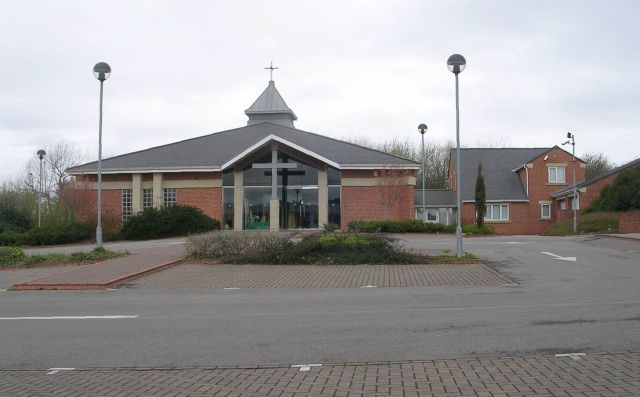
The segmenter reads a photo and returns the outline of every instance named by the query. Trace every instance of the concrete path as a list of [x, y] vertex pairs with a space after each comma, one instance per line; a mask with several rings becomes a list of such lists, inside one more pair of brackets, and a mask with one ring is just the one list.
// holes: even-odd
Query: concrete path
[[37, 279], [13, 285], [9, 290], [66, 290], [89, 289], [104, 289], [116, 286], [139, 276], [163, 269], [183, 259], [186, 252], [184, 244], [174, 244], [167, 246], [150, 249], [136, 254], [84, 266], [77, 268], [65, 269], [64, 271]]

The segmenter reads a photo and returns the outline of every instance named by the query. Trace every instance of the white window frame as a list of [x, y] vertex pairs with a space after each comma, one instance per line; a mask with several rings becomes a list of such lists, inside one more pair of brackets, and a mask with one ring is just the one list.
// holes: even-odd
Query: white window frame
[[[549, 166], [548, 169], [548, 183], [557, 184], [566, 184], [566, 166]], [[563, 177], [562, 180], [559, 180], [558, 175], [558, 170], [559, 170], [562, 169], [562, 173]], [[553, 171], [553, 179], [552, 176], [552, 169]]]
[[132, 201], [132, 189], [122, 189], [122, 197], [121, 201], [122, 215], [122, 221], [124, 222], [128, 220], [133, 214]]
[[163, 206], [167, 207], [169, 206], [173, 206], [177, 204], [177, 192], [176, 188], [164, 188], [163, 193]]
[[578, 195], [574, 197], [573, 195], [571, 198], [571, 210], [574, 210], [574, 206], [576, 210], [580, 210], [580, 196], [578, 193]]
[[152, 208], [153, 206], [153, 190], [154, 189], [151, 188], [147, 189], [143, 189], [142, 209], [144, 210], [148, 208]]
[[567, 210], [567, 198], [562, 198], [564, 199], [560, 200], [560, 210]]
[[[551, 219], [551, 203], [541, 203], [540, 206], [540, 211], [541, 219]], [[545, 217], [544, 211], [544, 207], [547, 207], [548, 209], [548, 213]]]
[[[494, 222], [509, 221], [509, 204], [505, 203], [488, 203], [486, 207], [485, 221]], [[497, 207], [498, 217], [494, 216], [494, 211]], [[503, 217], [503, 209], [506, 209], [506, 217]]]

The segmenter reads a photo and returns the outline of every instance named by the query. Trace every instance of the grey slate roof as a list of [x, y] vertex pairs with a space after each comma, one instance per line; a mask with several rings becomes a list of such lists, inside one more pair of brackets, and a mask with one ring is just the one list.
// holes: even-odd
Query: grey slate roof
[[[447, 189], [426, 189], [425, 194], [426, 207], [457, 207], [455, 193], [451, 190]], [[422, 189], [416, 189], [414, 193], [414, 202], [416, 207], [422, 207]]]
[[[639, 158], [620, 166], [615, 168], [611, 170], [589, 180], [584, 180], [576, 184], [576, 189], [579, 189], [583, 187], [588, 186], [612, 175], [623, 171], [628, 168], [635, 166], [640, 166], [640, 158]], [[572, 195], [573, 189], [573, 184], [567, 187], [557, 191], [551, 195], [555, 198], [567, 195]]]
[[[266, 122], [215, 133], [174, 143], [109, 158], [102, 161], [103, 172], [123, 172], [161, 170], [215, 169], [221, 166], [253, 145], [272, 134], [335, 162], [340, 166], [347, 165], [372, 166], [382, 164], [418, 168], [418, 163], [357, 145], [309, 132], [276, 124]], [[97, 168], [97, 161], [69, 168], [70, 174], [95, 173]]]
[[270, 81], [267, 87], [255, 101], [245, 112], [246, 115], [270, 113], [286, 113], [292, 116], [293, 120], [297, 120], [297, 118], [291, 109], [289, 108], [277, 89], [276, 89], [274, 81]]
[[[520, 168], [524, 164], [530, 162], [549, 150], [549, 148], [469, 148], [461, 150], [461, 192], [463, 201], [473, 201], [476, 181], [478, 164], [482, 163], [486, 189], [486, 200], [491, 201], [501, 201], [528, 200], [526, 189], [517, 173], [513, 170]], [[455, 148], [450, 151], [450, 166], [455, 167]]]

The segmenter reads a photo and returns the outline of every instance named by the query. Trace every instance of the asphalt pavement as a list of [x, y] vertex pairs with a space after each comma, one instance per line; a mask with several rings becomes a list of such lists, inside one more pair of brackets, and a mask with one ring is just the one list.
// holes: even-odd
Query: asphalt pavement
[[[486, 237], [465, 239], [465, 250], [476, 254], [491, 267], [517, 282], [517, 286], [380, 288], [193, 290], [122, 289], [110, 291], [90, 291], [0, 292], [0, 368], [37, 369], [56, 367], [161, 367], [363, 362], [368, 361], [425, 360], [504, 355], [512, 356], [582, 352], [588, 353], [633, 350], [640, 347], [640, 241], [618, 247], [597, 238], [521, 236], [517, 237]], [[401, 237], [406, 246], [416, 249], [455, 249], [455, 239], [450, 236], [405, 235]]]

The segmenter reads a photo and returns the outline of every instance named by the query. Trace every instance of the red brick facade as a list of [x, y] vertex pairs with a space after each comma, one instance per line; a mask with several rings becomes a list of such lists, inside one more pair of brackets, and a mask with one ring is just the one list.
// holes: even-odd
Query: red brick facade
[[385, 198], [385, 194], [381, 190], [386, 189], [380, 186], [343, 186], [341, 199], [342, 209], [341, 223], [343, 231], [348, 228], [348, 223], [355, 220], [393, 220], [414, 219], [414, 186], [407, 186], [393, 186], [397, 193], [396, 197]]
[[215, 187], [213, 188], [176, 188], [177, 200], [177, 204], [183, 206], [192, 206], [200, 209], [209, 217], [222, 221], [222, 209], [223, 205], [222, 200], [222, 187]]
[[619, 233], [640, 233], [640, 211], [630, 211], [628, 212], [622, 213], [620, 218], [619, 225]]

